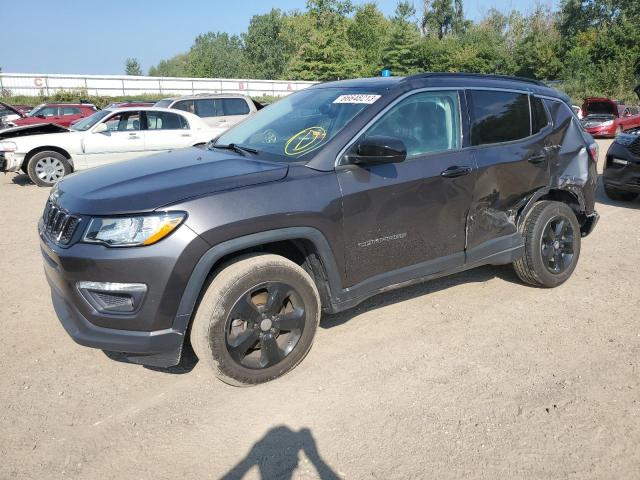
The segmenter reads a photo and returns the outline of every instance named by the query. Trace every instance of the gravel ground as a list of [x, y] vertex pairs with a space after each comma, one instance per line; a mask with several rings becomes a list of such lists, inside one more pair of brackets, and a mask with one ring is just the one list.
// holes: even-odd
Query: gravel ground
[[640, 330], [638, 323], [640, 308], [640, 202], [625, 204], [607, 201], [600, 186], [598, 197], [601, 221], [594, 233], [584, 240], [580, 262], [571, 280], [553, 291], [522, 286], [510, 267], [486, 267], [375, 297], [350, 312], [324, 317], [312, 352], [298, 368], [278, 381], [246, 390], [230, 387], [218, 381], [190, 355], [179, 369], [153, 370], [121, 362], [73, 343], [55, 318], [42, 268], [35, 226], [48, 192], [32, 186], [24, 176], [0, 176], [0, 203], [4, 206], [0, 224], [1, 319], [3, 332], [0, 342], [0, 479], [121, 478], [249, 478], [489, 478], [607, 479], [640, 478]]

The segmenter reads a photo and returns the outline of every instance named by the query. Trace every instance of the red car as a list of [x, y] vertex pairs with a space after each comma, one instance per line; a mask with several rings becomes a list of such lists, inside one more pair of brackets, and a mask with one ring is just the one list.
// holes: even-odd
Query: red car
[[590, 97], [585, 99], [582, 109], [583, 115], [582, 123], [587, 132], [596, 137], [613, 137], [622, 132], [633, 128], [640, 127], [640, 109], [635, 106], [629, 106], [621, 105], [611, 99], [603, 98]]
[[53, 123], [65, 127], [69, 127], [73, 122], [85, 117], [90, 116], [98, 110], [93, 104], [79, 103], [70, 104], [64, 103], [52, 103], [50, 104], [43, 104], [31, 110], [27, 116], [23, 118], [14, 120], [10, 122], [9, 126], [22, 126], [49, 123]]

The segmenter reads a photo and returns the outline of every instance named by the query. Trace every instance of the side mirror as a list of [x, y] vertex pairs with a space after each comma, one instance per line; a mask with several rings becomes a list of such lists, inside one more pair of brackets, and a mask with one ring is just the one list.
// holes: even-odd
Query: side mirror
[[108, 131], [108, 126], [104, 123], [100, 123], [94, 127], [93, 132], [94, 133], [102, 133]]
[[404, 161], [407, 155], [406, 147], [402, 140], [394, 137], [384, 136], [371, 136], [363, 139], [353, 147], [352, 152], [347, 155], [349, 163], [361, 165], [372, 164], [377, 164], [398, 163]]
[[46, 118], [44, 114], [37, 114], [36, 117], [39, 118], [43, 119]]

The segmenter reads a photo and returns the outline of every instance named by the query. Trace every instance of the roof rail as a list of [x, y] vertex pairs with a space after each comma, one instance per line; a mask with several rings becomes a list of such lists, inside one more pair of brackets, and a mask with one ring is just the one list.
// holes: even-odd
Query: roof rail
[[459, 72], [427, 72], [425, 73], [420, 73], [405, 77], [402, 81], [406, 81], [414, 79], [426, 78], [449, 77], [483, 78], [502, 80], [509, 80], [529, 83], [544, 87], [548, 86], [541, 81], [535, 79], [524, 77], [503, 75]]

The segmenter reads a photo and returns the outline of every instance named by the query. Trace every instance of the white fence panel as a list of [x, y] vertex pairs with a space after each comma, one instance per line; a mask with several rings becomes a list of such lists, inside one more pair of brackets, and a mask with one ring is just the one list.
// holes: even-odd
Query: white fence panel
[[239, 93], [255, 96], [283, 96], [308, 87], [317, 82], [243, 79], [219, 79], [155, 77], [116, 75], [76, 75], [42, 74], [0, 73], [0, 89], [4, 95], [17, 95], [36, 96], [40, 94], [50, 95], [60, 90], [86, 89], [89, 95], [110, 96], [134, 96], [144, 94], [173, 95], [184, 95], [202, 93]]

